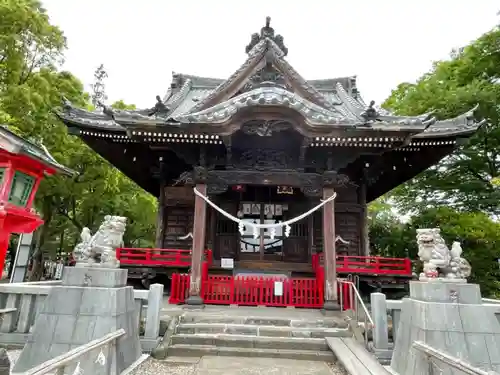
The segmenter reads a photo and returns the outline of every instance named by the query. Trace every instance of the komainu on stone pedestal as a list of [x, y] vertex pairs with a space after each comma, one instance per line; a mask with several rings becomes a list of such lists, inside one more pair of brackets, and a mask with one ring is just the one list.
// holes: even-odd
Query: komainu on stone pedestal
[[116, 248], [123, 245], [123, 237], [126, 227], [126, 217], [107, 215], [96, 233], [92, 236], [88, 228], [83, 228], [81, 235], [81, 242], [75, 248], [73, 252], [77, 265], [81, 266], [111, 268], [119, 268], [119, 262], [116, 257]]
[[455, 240], [450, 251], [440, 233], [440, 228], [428, 228], [426, 229], [417, 229], [418, 256], [423, 263], [423, 273], [421, 273], [419, 278], [421, 281], [440, 280], [459, 280], [464, 281], [471, 273], [471, 267], [468, 261], [461, 257], [462, 251], [461, 244]]

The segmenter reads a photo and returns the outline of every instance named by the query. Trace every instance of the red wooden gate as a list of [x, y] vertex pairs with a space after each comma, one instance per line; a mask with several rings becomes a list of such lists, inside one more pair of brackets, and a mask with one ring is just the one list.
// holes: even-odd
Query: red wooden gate
[[[316, 278], [287, 278], [242, 276], [238, 277], [232, 276], [208, 275], [208, 264], [204, 261], [202, 273], [202, 294], [205, 304], [231, 304], [251, 306], [291, 306], [309, 308], [318, 308], [323, 306], [324, 298], [324, 280], [322, 267], [316, 268]], [[170, 303], [184, 303], [188, 295], [190, 280], [189, 274], [172, 274]]]
[[314, 308], [323, 306], [323, 290], [322, 283], [318, 283], [317, 279], [294, 278], [286, 279], [259, 277], [251, 277], [245, 276], [241, 277], [212, 275], [205, 282], [205, 288], [204, 301], [208, 304], [231, 304], [251, 306], [290, 306]]

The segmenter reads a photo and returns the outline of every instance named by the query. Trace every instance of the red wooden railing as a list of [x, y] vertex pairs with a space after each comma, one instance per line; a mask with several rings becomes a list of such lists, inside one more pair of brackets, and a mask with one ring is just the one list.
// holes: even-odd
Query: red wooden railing
[[[208, 275], [208, 265], [205, 261], [202, 268], [202, 280], [201, 293], [205, 303], [210, 304], [242, 305], [251, 306], [269, 306], [282, 307], [291, 306], [309, 308], [323, 307], [324, 292], [323, 294], [324, 283], [322, 267], [317, 268], [316, 278], [288, 278], [243, 276], [239, 277], [216, 275]], [[170, 303], [175, 304], [184, 303], [188, 296], [190, 278], [190, 274], [174, 274], [172, 277]], [[280, 282], [281, 290], [278, 294], [276, 282]]]
[[[172, 266], [187, 267], [191, 266], [191, 250], [146, 248], [117, 248], [116, 255], [121, 264], [127, 265], [148, 266]], [[212, 251], [208, 249], [209, 250], [205, 250], [205, 259], [210, 266], [213, 260]]]
[[184, 303], [188, 297], [190, 280], [190, 275], [186, 274], [174, 273], [171, 280], [171, 290], [169, 300], [169, 304], [180, 304]]
[[[336, 258], [337, 273], [354, 274], [394, 275], [405, 276], [412, 276], [412, 264], [410, 258], [390, 258], [374, 256], [348, 256], [338, 255]], [[324, 253], [312, 254], [312, 264], [313, 270], [316, 270], [318, 266], [324, 264]]]
[[[374, 256], [349, 256], [337, 255], [337, 273], [357, 274], [391, 275], [408, 276], [412, 276], [412, 264], [410, 258], [390, 258]], [[148, 266], [187, 267], [191, 266], [191, 250], [172, 249], [122, 248], [118, 248], [116, 254], [120, 263], [125, 265]], [[312, 265], [314, 271], [319, 265], [323, 265], [323, 253], [312, 255]], [[205, 250], [205, 260], [212, 266], [213, 258], [212, 250]]]
[[[264, 277], [253, 277], [245, 276], [241, 277], [212, 275], [208, 277], [204, 297], [205, 304], [231, 304], [251, 306], [290, 306], [314, 308], [323, 306], [323, 298], [322, 287], [316, 279], [295, 278], [283, 279]], [[276, 283], [280, 283], [280, 293], [276, 293]]]

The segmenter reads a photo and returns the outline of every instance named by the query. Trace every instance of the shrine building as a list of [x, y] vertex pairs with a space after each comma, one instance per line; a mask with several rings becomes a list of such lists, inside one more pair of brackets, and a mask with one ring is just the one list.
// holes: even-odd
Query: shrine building
[[[117, 110], [106, 106], [93, 112], [78, 108], [67, 102], [58, 114], [69, 130], [141, 187], [158, 198], [159, 208], [156, 247], [160, 249], [192, 249], [190, 296], [196, 299], [200, 292], [201, 263], [205, 249], [213, 250], [213, 272], [226, 268], [221, 260], [240, 272], [258, 272], [269, 270], [291, 276], [312, 273], [314, 254], [323, 253], [325, 272], [325, 304], [338, 298], [334, 288], [340, 256], [369, 256], [367, 221], [367, 204], [430, 167], [452, 152], [462, 140], [472, 136], [481, 124], [474, 119], [474, 109], [455, 118], [439, 121], [430, 113], [414, 116], [398, 116], [364, 101], [356, 86], [356, 76], [307, 80], [287, 61], [288, 50], [281, 35], [275, 34], [268, 17], [265, 27], [251, 36], [243, 63], [226, 80], [175, 73], [164, 97], [157, 96], [157, 103], [148, 110]], [[301, 219], [287, 225], [281, 224], [297, 217]]]

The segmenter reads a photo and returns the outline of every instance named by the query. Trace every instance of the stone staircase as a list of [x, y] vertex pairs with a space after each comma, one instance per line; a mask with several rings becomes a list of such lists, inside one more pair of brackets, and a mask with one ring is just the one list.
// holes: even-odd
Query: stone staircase
[[334, 362], [335, 358], [324, 337], [351, 337], [352, 333], [343, 319], [339, 317], [296, 319], [284, 317], [246, 316], [216, 315], [192, 312], [179, 316], [174, 328], [163, 344], [165, 348], [165, 359], [170, 362], [181, 363], [197, 362], [202, 356], [224, 356], [295, 359]]

